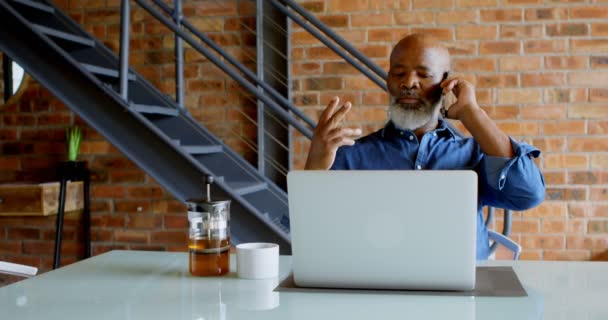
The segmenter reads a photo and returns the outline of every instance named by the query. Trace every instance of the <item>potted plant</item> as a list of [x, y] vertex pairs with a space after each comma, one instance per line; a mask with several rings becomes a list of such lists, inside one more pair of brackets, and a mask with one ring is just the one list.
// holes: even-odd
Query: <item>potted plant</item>
[[78, 157], [80, 149], [82, 138], [82, 131], [78, 125], [75, 125], [66, 129], [67, 161], [61, 162], [59, 165], [59, 174], [66, 176], [68, 180], [79, 180], [86, 167], [86, 161], [78, 161]]

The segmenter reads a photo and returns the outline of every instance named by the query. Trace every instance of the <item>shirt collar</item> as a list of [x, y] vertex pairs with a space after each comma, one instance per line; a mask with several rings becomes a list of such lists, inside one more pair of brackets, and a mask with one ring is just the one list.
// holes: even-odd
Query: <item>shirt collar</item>
[[[438, 125], [435, 131], [439, 137], [447, 137], [455, 140], [456, 135], [451, 128], [447, 124], [447, 122], [440, 118], [438, 121]], [[381, 131], [381, 135], [383, 138], [388, 137], [395, 136], [399, 136], [401, 131], [405, 131], [412, 132], [409, 130], [402, 130], [397, 127], [393, 122], [389, 120], [388, 122]]]

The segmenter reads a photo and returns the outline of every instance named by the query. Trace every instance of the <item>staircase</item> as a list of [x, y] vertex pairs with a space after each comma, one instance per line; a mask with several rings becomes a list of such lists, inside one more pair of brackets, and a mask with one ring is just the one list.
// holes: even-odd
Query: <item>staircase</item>
[[282, 254], [290, 254], [289, 221], [286, 193], [228, 147], [174, 102], [156, 89], [135, 71], [130, 68], [126, 79], [128, 88], [126, 100], [121, 97], [119, 62], [118, 57], [53, 5], [45, 1], [29, 0], [0, 0], [0, 49], [14, 59], [31, 75], [97, 131], [180, 201], [195, 198], [200, 198], [205, 175], [213, 175], [216, 179], [215, 197], [229, 198], [233, 200], [231, 211], [231, 227], [233, 242], [265, 241], [279, 243]]

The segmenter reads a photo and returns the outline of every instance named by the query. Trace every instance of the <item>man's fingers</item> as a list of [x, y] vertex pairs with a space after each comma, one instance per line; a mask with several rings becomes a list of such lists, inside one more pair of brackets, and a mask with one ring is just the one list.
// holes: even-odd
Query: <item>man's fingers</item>
[[352, 107], [352, 105], [350, 102], [346, 102], [338, 111], [333, 114], [329, 121], [330, 127], [333, 128], [337, 127], [345, 117]]
[[331, 100], [326, 108], [321, 115], [319, 121], [319, 123], [327, 123], [334, 113], [335, 110], [339, 103], [340, 99], [336, 96]]
[[443, 93], [446, 94], [450, 92], [456, 87], [459, 82], [459, 79], [455, 78], [456, 79], [447, 80], [449, 81], [445, 82], [445, 85], [442, 84], [443, 89]]
[[327, 141], [331, 141], [339, 137], [345, 137], [354, 138], [359, 136], [362, 134], [362, 130], [359, 128], [336, 128], [332, 130], [327, 134]]
[[342, 146], [349, 145], [347, 146], [351, 146], [355, 144], [355, 140], [353, 139], [348, 138], [344, 137], [338, 137], [331, 140], [330, 141], [330, 145], [331, 147], [336, 149]]

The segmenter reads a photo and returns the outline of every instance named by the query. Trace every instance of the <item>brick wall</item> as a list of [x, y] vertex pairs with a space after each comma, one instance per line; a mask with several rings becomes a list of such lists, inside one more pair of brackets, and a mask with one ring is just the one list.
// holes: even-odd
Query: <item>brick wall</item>
[[[479, 101], [504, 130], [541, 148], [545, 152], [539, 162], [548, 184], [548, 200], [539, 208], [514, 215], [514, 238], [525, 247], [523, 259], [591, 259], [608, 247], [608, 207], [604, 193], [608, 148], [605, 143], [605, 93], [600, 83], [608, 76], [602, 69], [608, 64], [608, 56], [603, 55], [605, 26], [601, 21], [608, 9], [604, 4], [566, 1], [543, 5], [540, 0], [519, 1], [411, 0], [376, 0], [301, 2], [310, 10], [385, 69], [392, 45], [402, 36], [411, 32], [431, 32], [446, 41], [453, 55], [453, 70], [477, 84]], [[53, 180], [55, 164], [64, 159], [64, 129], [75, 123], [83, 125], [85, 134], [81, 159], [86, 160], [92, 170], [93, 250], [96, 255], [111, 249], [184, 250], [186, 221], [184, 207], [73, 114], [46, 90], [33, 82], [19, 99], [0, 107], [0, 182]], [[291, 56], [295, 102], [315, 119], [331, 96], [338, 95], [353, 102], [356, 107], [348, 117], [350, 123], [360, 125], [369, 133], [383, 125], [386, 115], [386, 95], [299, 28], [294, 27]], [[235, 135], [240, 132], [254, 139], [253, 126], [244, 116], [255, 118], [252, 100], [207, 61], [186, 50], [187, 105], [191, 113], [248, 158], [254, 154]], [[255, 28], [253, 1], [219, 1], [187, 1], [186, 13], [196, 25], [253, 68], [255, 36], [246, 30]], [[172, 36], [143, 12], [135, 10], [133, 16], [131, 61], [136, 69], [169, 94], [173, 94]], [[49, 270], [51, 262], [54, 217], [46, 218], [0, 218], [0, 260], [22, 262]], [[110, 47], [117, 51], [119, 21], [117, 14], [119, 1], [62, 1], [57, 3]], [[68, 217], [64, 237], [64, 263], [75, 261], [82, 252], [79, 214]], [[294, 147], [294, 168], [302, 167], [307, 145], [296, 137]]]
[[[94, 130], [89, 127], [43, 87], [32, 80], [21, 95], [0, 108], [0, 183], [23, 181], [35, 182], [56, 180], [55, 164], [66, 159], [65, 142], [65, 129], [74, 124], [81, 125], [84, 133], [80, 159], [87, 161], [92, 173], [91, 201], [93, 255], [116, 249], [186, 251], [187, 223], [185, 207], [168, 194], [152, 179], [127, 159]], [[256, 153], [238, 137], [244, 135], [255, 137], [255, 126], [247, 117], [255, 119], [255, 104], [236, 84], [187, 45], [185, 50], [186, 104], [192, 115], [203, 123], [239, 153], [252, 160]], [[254, 1], [189, 1], [184, 3], [184, 12], [191, 22], [252, 69], [255, 65], [255, 35], [247, 30], [255, 30]], [[134, 68], [165, 93], [174, 95], [174, 81], [173, 34], [133, 4], [130, 61]], [[42, 272], [51, 269], [55, 224], [55, 216], [47, 217], [0, 217], [0, 261], [12, 261], [40, 267]], [[118, 51], [119, 33], [118, 1], [64, 1], [55, 2], [89, 31], [113, 50]], [[72, 214], [66, 218], [62, 264], [68, 264], [79, 259], [83, 254], [80, 214]], [[0, 278], [0, 284], [14, 281], [14, 278]]]
[[[514, 214], [513, 238], [524, 246], [522, 259], [562, 259], [587, 260], [608, 249], [608, 197], [606, 192], [608, 160], [608, 110], [605, 85], [608, 78], [607, 30], [608, 6], [603, 2], [593, 1], [489, 0], [329, 0], [325, 1], [299, 1], [308, 9], [373, 60], [386, 69], [391, 48], [402, 36], [416, 32], [430, 33], [444, 41], [452, 53], [453, 71], [476, 84], [478, 101], [503, 130], [514, 137], [532, 143], [544, 152], [538, 163], [544, 174], [547, 185], [547, 199], [539, 208]], [[349, 124], [361, 126], [367, 134], [385, 124], [388, 97], [373, 84], [299, 27], [294, 24], [291, 51], [294, 93], [295, 101], [315, 119], [331, 98], [336, 95], [353, 102], [355, 107], [347, 117]], [[303, 167], [308, 146], [304, 139], [297, 137], [294, 146], [294, 167]]]

